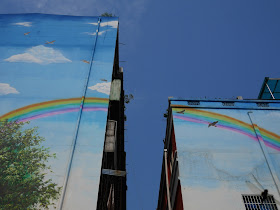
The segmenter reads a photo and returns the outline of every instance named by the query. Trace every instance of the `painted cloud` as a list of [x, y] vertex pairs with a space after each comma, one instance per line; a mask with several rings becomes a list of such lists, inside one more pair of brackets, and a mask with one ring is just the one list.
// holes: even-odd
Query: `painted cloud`
[[[113, 28], [117, 28], [118, 24], [118, 21], [108, 21], [106, 22], [101, 22], [100, 25], [102, 27], [109, 26]], [[89, 24], [97, 26], [98, 25], [97, 21], [96, 23], [92, 22], [94, 23], [87, 23]]]
[[107, 82], [103, 83], [97, 83], [96, 85], [89, 87], [88, 88], [92, 90], [96, 90], [97, 91], [108, 95], [110, 94], [110, 90], [111, 82]]
[[98, 24], [98, 22], [94, 22], [90, 23], [87, 24], [89, 24], [97, 26]]
[[9, 85], [10, 84], [4, 83], [0, 83], [0, 95], [14, 94], [18, 94], [19, 92], [14, 88]]
[[107, 22], [101, 22], [100, 26], [102, 27], [109, 26], [113, 28], [117, 28], [118, 24], [118, 21], [109, 21]]
[[16, 62], [35, 63], [41, 64], [60, 63], [65, 63], [70, 62], [72, 61], [68, 59], [63, 56], [61, 52], [50, 47], [46, 47], [42, 45], [38, 45], [40, 46], [37, 46], [27, 49], [25, 53], [19, 54], [14, 55], [6, 59], [5, 60], [5, 61], [12, 62]]
[[32, 22], [17, 22], [19, 23], [15, 23], [12, 25], [17, 25], [27, 27], [31, 27], [32, 26]]
[[[85, 32], [86, 34], [94, 36], [96, 35], [96, 32], [92, 33], [88, 32]], [[98, 35], [101, 35], [106, 32], [106, 30], [104, 31], [98, 32]]]

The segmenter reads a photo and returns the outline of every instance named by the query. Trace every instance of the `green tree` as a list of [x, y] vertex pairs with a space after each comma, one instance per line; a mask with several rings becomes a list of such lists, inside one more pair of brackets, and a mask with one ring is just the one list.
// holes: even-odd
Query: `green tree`
[[27, 210], [36, 209], [48, 209], [49, 206], [55, 204], [52, 202], [58, 199], [61, 188], [50, 179], [46, 179], [45, 174], [51, 170], [50, 167], [46, 163], [49, 158], [55, 158], [55, 154], [50, 154], [49, 149], [40, 145], [45, 139], [39, 136], [36, 128], [22, 129], [25, 123], [17, 122], [9, 122], [5, 121], [0, 123], [0, 209], [14, 210], [29, 209]]
[[128, 94], [124, 95], [124, 101], [126, 104], [130, 103], [130, 101], [134, 99], [134, 96], [131, 94], [126, 95]]
[[101, 17], [113, 17], [116, 16], [111, 13], [110, 13], [104, 12], [106, 13], [101, 14]]

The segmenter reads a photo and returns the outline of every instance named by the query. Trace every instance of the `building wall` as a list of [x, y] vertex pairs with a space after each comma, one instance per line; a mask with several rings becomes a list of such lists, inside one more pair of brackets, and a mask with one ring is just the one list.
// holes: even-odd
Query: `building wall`
[[[264, 189], [268, 189], [269, 194], [273, 195], [275, 199], [279, 201], [279, 165], [280, 135], [279, 125], [280, 121], [279, 102], [255, 101], [212, 101], [170, 100], [170, 107], [172, 111], [169, 116], [170, 125], [173, 123], [177, 149], [177, 155], [179, 175], [178, 178], [180, 185], [182, 195], [183, 205], [180, 209], [233, 209], [245, 209], [242, 197], [243, 194], [249, 194], [260, 195]], [[168, 136], [165, 143], [170, 152], [169, 139]]]
[[[118, 73], [118, 57], [116, 58], [116, 48], [118, 28], [118, 19], [114, 17], [81, 17], [35, 14], [25, 14], [21, 15], [0, 15], [0, 29], [1, 33], [0, 46], [0, 120], [4, 120], [25, 122], [30, 121], [26, 128], [38, 127], [38, 134], [46, 139], [41, 146], [49, 148], [51, 154], [55, 153], [58, 158], [49, 160], [49, 164], [53, 172], [48, 171], [46, 177], [62, 188], [60, 196], [53, 207], [68, 209], [96, 209], [100, 180], [106, 124], [110, 107], [116, 107], [110, 105], [109, 99], [113, 70]], [[124, 109], [120, 105], [118, 109]], [[123, 115], [123, 111], [117, 112]]]

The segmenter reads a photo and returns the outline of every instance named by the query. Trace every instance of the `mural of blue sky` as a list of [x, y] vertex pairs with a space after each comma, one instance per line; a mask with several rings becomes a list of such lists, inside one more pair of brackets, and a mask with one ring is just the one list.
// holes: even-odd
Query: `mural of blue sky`
[[[204, 209], [208, 208], [223, 209], [243, 209], [244, 204], [240, 197], [241, 194], [256, 194], [261, 192], [255, 190], [261, 185], [263, 189], [268, 189], [275, 198], [279, 200], [279, 195], [274, 180], [278, 181], [280, 176], [279, 165], [279, 154], [280, 156], [279, 143], [280, 138], [279, 131], [279, 104], [273, 104], [270, 108], [275, 110], [261, 110], [257, 108], [256, 103], [247, 101], [247, 103], [235, 102], [235, 108], [228, 109], [216, 102], [201, 102], [201, 107], [193, 108], [188, 107], [188, 102], [179, 100], [171, 102], [174, 106], [172, 111], [177, 150], [179, 169], [179, 177], [182, 187], [182, 192], [184, 208], [191, 209]], [[252, 115], [253, 122], [258, 125], [261, 135], [256, 134], [248, 113]], [[214, 207], [220, 198], [225, 195], [226, 202], [222, 202], [218, 207]], [[203, 202], [199, 202], [200, 198], [199, 195], [210, 198]], [[264, 147], [260, 147], [258, 138], [265, 142]], [[269, 167], [266, 161], [271, 161]], [[266, 150], [265, 157], [263, 151]], [[231, 203], [234, 205], [227, 205]]]
[[[50, 148], [50, 153], [56, 153], [58, 159], [49, 162], [54, 173], [48, 173], [47, 178], [50, 178], [62, 188], [66, 195], [64, 203], [67, 209], [76, 209], [80, 206], [95, 209], [97, 198], [104, 140], [107, 117], [108, 100], [110, 92], [114, 57], [118, 25], [118, 19], [113, 17], [103, 17], [98, 24], [98, 17], [60, 16], [56, 15], [30, 14], [23, 14], [21, 15], [0, 15], [0, 29], [1, 33], [0, 48], [0, 118], [4, 119], [7, 113], [18, 113], [18, 120], [24, 120], [18, 109], [28, 110], [26, 106], [35, 107], [24, 114], [31, 120], [27, 127], [33, 127], [38, 126], [39, 135], [43, 136], [46, 140], [42, 145]], [[69, 175], [68, 187], [64, 188], [70, 154], [74, 140], [78, 144], [73, 160], [73, 166]], [[92, 110], [79, 113], [80, 104], [84, 96], [90, 100], [89, 105]], [[38, 114], [40, 103], [45, 104], [46, 112]], [[52, 208], [61, 206], [61, 199], [58, 199]], [[80, 130], [76, 130], [78, 122]], [[67, 108], [57, 108], [61, 105]]]

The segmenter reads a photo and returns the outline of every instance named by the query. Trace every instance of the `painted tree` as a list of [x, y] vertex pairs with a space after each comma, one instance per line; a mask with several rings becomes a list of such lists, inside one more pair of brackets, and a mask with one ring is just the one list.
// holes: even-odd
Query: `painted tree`
[[45, 177], [47, 171], [51, 171], [50, 166], [46, 165], [49, 158], [55, 158], [55, 154], [50, 154], [48, 148], [44, 148], [41, 144], [45, 139], [39, 136], [37, 131], [37, 127], [33, 128], [23, 129], [25, 123], [17, 122], [9, 122], [5, 121], [0, 123], [0, 209], [18, 210], [19, 209], [47, 209], [49, 206], [54, 204], [53, 201], [59, 198], [60, 187]]

